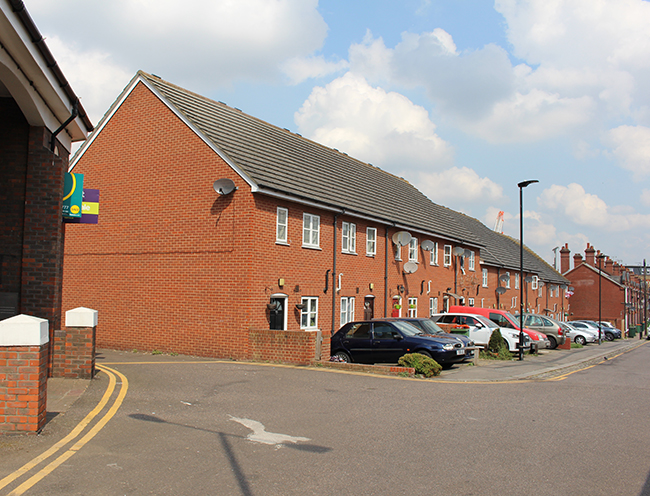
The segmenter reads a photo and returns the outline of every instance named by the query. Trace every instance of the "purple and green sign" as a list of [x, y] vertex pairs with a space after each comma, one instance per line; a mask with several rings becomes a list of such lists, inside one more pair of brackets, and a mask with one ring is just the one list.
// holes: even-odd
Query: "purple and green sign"
[[99, 189], [83, 189], [83, 200], [81, 206], [81, 216], [77, 218], [66, 218], [64, 219], [66, 223], [98, 224], [99, 204]]

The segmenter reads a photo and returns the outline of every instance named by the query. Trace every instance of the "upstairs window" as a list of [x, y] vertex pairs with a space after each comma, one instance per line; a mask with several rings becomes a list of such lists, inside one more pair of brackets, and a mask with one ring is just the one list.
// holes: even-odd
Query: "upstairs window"
[[409, 243], [409, 261], [418, 262], [418, 239], [413, 237], [412, 237]]
[[468, 268], [470, 271], [474, 271], [475, 269], [475, 253], [474, 251], [470, 251], [470, 254], [468, 264]]
[[342, 224], [342, 253], [356, 253], [356, 225], [352, 223], [344, 222]]
[[430, 256], [430, 265], [434, 265], [437, 266], [439, 262], [438, 261], [438, 243], [434, 241], [434, 245], [431, 251]]
[[450, 245], [444, 245], [444, 259], [443, 261], [444, 267], [450, 267], [452, 263], [452, 246]]
[[505, 287], [509, 289], [510, 289], [510, 273], [508, 272], [504, 273], [506, 274], [507, 278], [505, 282], [506, 286]]
[[487, 268], [483, 268], [482, 271], [482, 286], [486, 288], [488, 287], [488, 270]]
[[319, 248], [320, 216], [304, 213], [303, 216], [303, 246], [313, 248]]
[[367, 228], [366, 235], [366, 256], [376, 256], [376, 250], [377, 232], [376, 228]]
[[520, 284], [519, 276], [520, 276], [518, 272], [516, 275], [515, 273], [515, 289], [519, 289], [519, 282]]
[[288, 243], [288, 209], [280, 207], [277, 208], [276, 233], [276, 242], [286, 244]]
[[537, 290], [538, 288], [539, 279], [538, 276], [534, 275], [536, 276], [532, 276], [532, 280], [531, 289], [533, 290]]

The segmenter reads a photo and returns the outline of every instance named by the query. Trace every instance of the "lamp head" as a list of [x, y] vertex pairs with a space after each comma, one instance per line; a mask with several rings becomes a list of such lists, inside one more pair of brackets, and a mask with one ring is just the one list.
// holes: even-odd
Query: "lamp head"
[[518, 187], [520, 188], [524, 188], [531, 184], [540, 182], [537, 180], [528, 180], [526, 181], [525, 181], [518, 183]]

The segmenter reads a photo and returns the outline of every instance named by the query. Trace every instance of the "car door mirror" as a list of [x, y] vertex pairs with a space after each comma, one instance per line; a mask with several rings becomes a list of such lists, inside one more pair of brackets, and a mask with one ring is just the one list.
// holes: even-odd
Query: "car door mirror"
[[396, 332], [393, 332], [392, 335], [393, 339], [398, 340], [398, 341], [403, 339], [403, 337], [400, 333]]

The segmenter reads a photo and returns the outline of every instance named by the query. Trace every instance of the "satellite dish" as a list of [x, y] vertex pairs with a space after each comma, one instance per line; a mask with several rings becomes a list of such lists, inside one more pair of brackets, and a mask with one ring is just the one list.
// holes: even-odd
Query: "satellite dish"
[[394, 233], [392, 237], [392, 239], [393, 243], [399, 246], [405, 246], [409, 244], [411, 240], [411, 234], [405, 231], [397, 231], [399, 232]]
[[434, 243], [430, 240], [426, 240], [421, 243], [421, 248], [425, 251], [431, 251], [435, 247]]
[[499, 277], [500, 282], [501, 281], [504, 282], [508, 282], [510, 278], [509, 275], [510, 274], [504, 274]]
[[418, 264], [414, 262], [410, 261], [410, 262], [405, 263], [403, 267], [403, 271], [408, 274], [416, 272], [418, 268]]
[[506, 293], [506, 288], [502, 286], [500, 286], [496, 288], [496, 293], [500, 295]]
[[469, 258], [471, 257], [472, 253], [472, 251], [468, 249], [465, 249], [464, 252], [464, 257]]
[[532, 276], [526, 276], [525, 279], [524, 279], [526, 283], [531, 283], [533, 280]]
[[453, 254], [457, 256], [459, 256], [464, 255], [465, 251], [465, 249], [461, 247], [455, 247], [453, 251]]
[[540, 288], [544, 286], [546, 284], [542, 281], [539, 281], [538, 286], [539, 288], [540, 286]]
[[234, 183], [231, 179], [225, 178], [217, 180], [213, 183], [213, 187], [215, 191], [221, 195], [227, 195], [233, 191], [237, 189]]
[[565, 290], [569, 287], [565, 284], [561, 284], [563, 285], [560, 285], [560, 288], [563, 290]]

